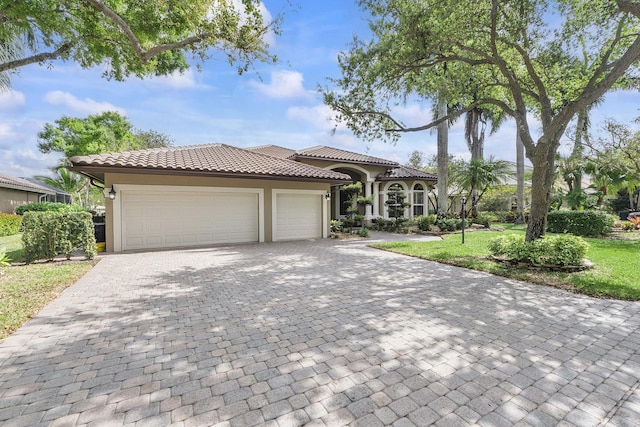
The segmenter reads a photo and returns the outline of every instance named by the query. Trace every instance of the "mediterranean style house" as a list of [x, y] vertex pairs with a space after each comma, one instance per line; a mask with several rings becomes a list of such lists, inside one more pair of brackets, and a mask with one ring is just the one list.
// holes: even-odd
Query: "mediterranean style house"
[[367, 220], [388, 216], [385, 203], [388, 191], [396, 189], [404, 192], [410, 205], [404, 215], [410, 217], [428, 214], [427, 194], [435, 186], [436, 176], [389, 160], [324, 146], [298, 150], [272, 145], [247, 148], [239, 148], [224, 144], [194, 145], [85, 156], [71, 157], [71, 170], [83, 174], [104, 188], [106, 199], [106, 242], [108, 251], [117, 251], [229, 243], [263, 242], [327, 237], [330, 219], [340, 219], [345, 213], [344, 198], [340, 186], [358, 181], [362, 183], [365, 197], [373, 196], [374, 203], [363, 212]]

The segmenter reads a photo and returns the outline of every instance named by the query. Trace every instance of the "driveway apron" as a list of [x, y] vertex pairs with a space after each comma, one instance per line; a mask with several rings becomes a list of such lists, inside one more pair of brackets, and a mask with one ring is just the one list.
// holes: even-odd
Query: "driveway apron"
[[597, 299], [368, 248], [362, 241], [321, 240], [107, 255], [83, 278], [0, 345], [0, 423], [4, 426], [142, 425], [309, 426], [515, 425], [624, 426], [640, 424], [640, 303]]

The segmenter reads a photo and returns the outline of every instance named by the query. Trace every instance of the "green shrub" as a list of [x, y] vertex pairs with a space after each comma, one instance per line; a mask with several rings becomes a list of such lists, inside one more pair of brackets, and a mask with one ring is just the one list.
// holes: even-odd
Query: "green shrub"
[[360, 229], [357, 234], [361, 237], [368, 238], [369, 236], [369, 230], [365, 227], [364, 227]]
[[430, 215], [424, 216], [420, 216], [415, 219], [418, 229], [422, 230], [423, 231], [428, 231], [430, 226], [434, 225], [436, 223], [437, 217], [434, 213]]
[[511, 260], [534, 265], [569, 266], [581, 265], [588, 249], [588, 244], [580, 237], [567, 234], [566, 235], [550, 236], [545, 236], [532, 242], [525, 242], [524, 236], [520, 235], [511, 235], [501, 236], [491, 240], [488, 246], [489, 251], [494, 255], [502, 255]]
[[0, 213], [0, 237], [5, 236], [10, 236], [19, 233], [22, 222], [22, 216], [18, 215], [10, 214]]
[[82, 212], [87, 210], [81, 206], [77, 205], [60, 203], [52, 202], [32, 202], [34, 203], [29, 203], [19, 206], [16, 210], [16, 214], [23, 215], [27, 212]]
[[[437, 221], [435, 225], [439, 227], [441, 231], [446, 231], [451, 232], [462, 229], [462, 218], [444, 218]], [[465, 228], [468, 228], [472, 223], [472, 219], [465, 219]]]
[[87, 259], [93, 258], [96, 254], [96, 243], [92, 218], [90, 212], [26, 212], [23, 218], [24, 232], [22, 238], [24, 246], [24, 255], [27, 263], [40, 259], [50, 260], [59, 254], [63, 254], [67, 259], [71, 258], [71, 253], [78, 248], [82, 248]]
[[338, 232], [342, 230], [342, 222], [339, 220], [331, 220], [330, 222], [330, 226], [331, 232]]
[[554, 233], [569, 233], [581, 236], [598, 236], [610, 233], [615, 221], [614, 217], [600, 211], [573, 211], [563, 210], [557, 211], [549, 212], [547, 218], [547, 231]]
[[374, 218], [372, 221], [372, 228], [377, 231], [397, 232], [403, 230], [408, 222], [408, 219], [402, 217], [396, 218], [386, 219], [379, 217], [381, 218]]

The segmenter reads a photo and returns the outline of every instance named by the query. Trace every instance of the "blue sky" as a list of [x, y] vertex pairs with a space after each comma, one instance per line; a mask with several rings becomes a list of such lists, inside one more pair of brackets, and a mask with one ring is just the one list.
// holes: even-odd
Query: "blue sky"
[[[46, 123], [51, 123], [62, 116], [82, 117], [108, 110], [115, 110], [126, 115], [136, 128], [151, 129], [170, 135], [176, 146], [219, 142], [242, 147], [275, 144], [297, 149], [318, 145], [327, 145], [406, 163], [413, 149], [422, 151], [428, 156], [436, 153], [436, 133], [422, 132], [403, 136], [397, 145], [359, 140], [347, 129], [341, 128], [332, 136], [331, 113], [316, 90], [319, 84], [325, 86], [327, 77], [339, 77], [337, 58], [339, 51], [346, 50], [355, 33], [366, 39], [368, 31], [364, 15], [352, 1], [344, 0], [305, 1], [286, 12], [282, 35], [272, 40], [272, 50], [281, 59], [278, 64], [257, 64], [257, 71], [238, 76], [220, 54], [205, 64], [200, 73], [194, 69], [184, 74], [142, 80], [133, 77], [122, 83], [101, 78], [101, 69], [84, 70], [73, 63], [54, 62], [51, 68], [34, 65], [24, 68], [12, 80], [12, 92], [0, 93], [0, 172], [16, 176], [48, 175], [48, 169], [57, 163], [58, 155], [39, 153], [37, 146], [37, 134]], [[615, 92], [607, 96], [605, 101], [593, 114], [594, 128], [605, 117], [613, 117], [626, 123], [639, 115], [640, 94], [633, 92]], [[515, 129], [512, 122], [506, 122], [497, 134], [486, 137], [485, 154], [508, 160], [515, 159]], [[430, 100], [419, 104], [410, 104], [398, 111], [408, 125], [422, 125], [430, 118]], [[450, 132], [450, 154], [469, 157], [463, 135], [463, 122], [459, 119]], [[284, 0], [265, 0], [266, 7], [273, 16], [287, 7]]]

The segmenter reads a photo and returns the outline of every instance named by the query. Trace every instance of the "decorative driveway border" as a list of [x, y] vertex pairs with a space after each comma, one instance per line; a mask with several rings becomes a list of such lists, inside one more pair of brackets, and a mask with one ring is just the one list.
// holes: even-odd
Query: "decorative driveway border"
[[139, 425], [312, 426], [510, 425], [620, 426], [637, 425], [640, 419], [640, 303], [602, 300], [367, 248], [362, 241], [325, 240], [110, 255], [13, 335], [0, 344], [0, 424], [6, 426]]

